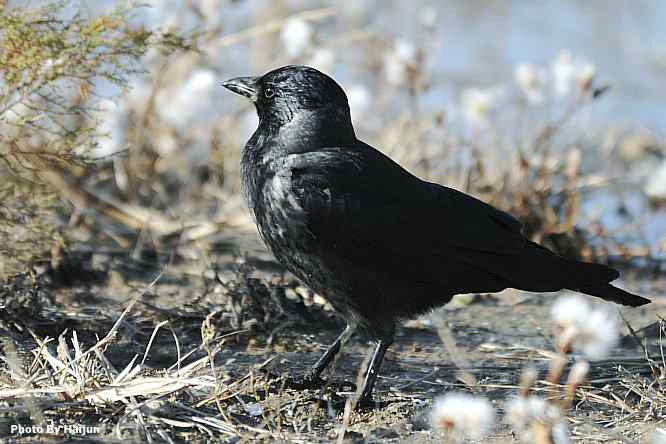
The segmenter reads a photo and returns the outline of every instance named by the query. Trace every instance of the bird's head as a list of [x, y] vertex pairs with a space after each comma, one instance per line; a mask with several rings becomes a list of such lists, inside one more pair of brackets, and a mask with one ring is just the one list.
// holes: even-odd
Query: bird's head
[[346, 95], [342, 88], [330, 77], [313, 68], [302, 66], [284, 66], [257, 77], [241, 77], [228, 80], [222, 83], [224, 87], [251, 100], [255, 105], [261, 122], [270, 127], [278, 129], [297, 119], [300, 125], [316, 125], [318, 131], [325, 131], [327, 127], [341, 131], [350, 130], [353, 136], [349, 107]]

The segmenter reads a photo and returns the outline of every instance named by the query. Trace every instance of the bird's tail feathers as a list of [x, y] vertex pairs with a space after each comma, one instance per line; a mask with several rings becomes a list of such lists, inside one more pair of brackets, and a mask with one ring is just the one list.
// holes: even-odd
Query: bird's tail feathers
[[612, 285], [609, 283], [619, 277], [619, 272], [602, 264], [568, 261], [571, 265], [569, 269], [574, 283], [569, 288], [589, 295], [597, 297], [626, 306], [636, 307], [650, 303], [650, 300], [638, 295], [633, 294]]

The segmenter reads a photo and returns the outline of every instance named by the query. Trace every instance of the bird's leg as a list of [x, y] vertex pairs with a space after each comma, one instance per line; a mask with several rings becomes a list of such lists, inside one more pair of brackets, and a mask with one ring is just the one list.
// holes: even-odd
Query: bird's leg
[[334, 342], [325, 352], [310, 369], [308, 376], [312, 378], [319, 378], [321, 374], [330, 364], [341, 349], [343, 343], [345, 343], [353, 333], [356, 327], [352, 324], [348, 324], [340, 335], [336, 339]]
[[290, 388], [303, 389], [318, 388], [323, 386], [327, 383], [320, 378], [321, 374], [330, 364], [341, 349], [342, 345], [346, 342], [356, 329], [356, 325], [349, 323], [345, 328], [341, 334], [336, 339], [303, 377], [298, 379], [291, 379], [287, 381]]
[[375, 347], [372, 350], [369, 361], [365, 370], [363, 384], [356, 406], [356, 408], [366, 408], [374, 406], [372, 395], [373, 390], [378, 374], [382, 362], [386, 351], [393, 342], [393, 335], [378, 339]]

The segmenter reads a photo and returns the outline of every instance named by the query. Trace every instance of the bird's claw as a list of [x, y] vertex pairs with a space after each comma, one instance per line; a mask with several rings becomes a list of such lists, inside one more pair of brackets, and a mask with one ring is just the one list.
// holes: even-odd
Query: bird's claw
[[367, 397], [363, 397], [359, 399], [354, 407], [355, 411], [363, 411], [374, 410], [377, 406], [377, 404], [372, 397], [373, 396], [369, 396]]
[[303, 376], [295, 378], [290, 376], [286, 378], [286, 383], [287, 387], [298, 390], [317, 389], [321, 388], [326, 386], [327, 382], [319, 377], [314, 375], [307, 374]]
[[344, 411], [348, 402], [351, 402], [353, 410], [357, 412], [366, 412], [373, 411], [384, 406], [386, 403], [377, 402], [371, 397], [363, 399], [363, 397], [354, 403], [353, 394], [351, 398], [334, 393], [330, 393], [327, 400], [335, 411]]
[[271, 371], [265, 370], [264, 371], [270, 379], [282, 380], [282, 387], [291, 389], [300, 390], [327, 388], [331, 389], [334, 391], [356, 391], [356, 385], [350, 381], [334, 382], [330, 382], [323, 379], [316, 375], [309, 373], [303, 376], [299, 377], [286, 376], [275, 373]]

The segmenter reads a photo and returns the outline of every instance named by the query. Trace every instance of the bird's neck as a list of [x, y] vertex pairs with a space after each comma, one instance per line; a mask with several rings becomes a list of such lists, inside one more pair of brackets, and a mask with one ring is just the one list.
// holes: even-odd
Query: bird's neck
[[313, 110], [300, 110], [289, 115], [290, 119], [283, 121], [267, 118], [260, 118], [259, 126], [253, 137], [258, 143], [251, 144], [264, 151], [266, 150], [275, 151], [277, 155], [295, 154], [319, 150], [324, 147], [337, 146], [352, 142], [356, 139], [349, 113], [341, 111], [317, 109]]
[[315, 151], [329, 147], [354, 146], [356, 141], [354, 130], [348, 113], [338, 113], [332, 112], [322, 113], [306, 111], [301, 111], [292, 115], [289, 121], [277, 125], [275, 120], [260, 117], [259, 126], [242, 151], [241, 174], [243, 192], [250, 207], [254, 210], [257, 197], [273, 160], [292, 154], [297, 154]]

